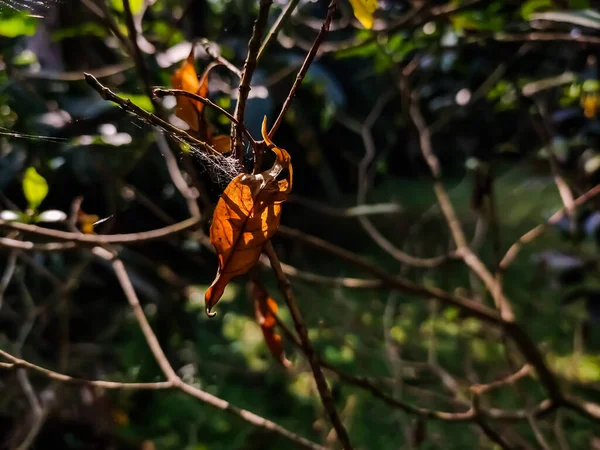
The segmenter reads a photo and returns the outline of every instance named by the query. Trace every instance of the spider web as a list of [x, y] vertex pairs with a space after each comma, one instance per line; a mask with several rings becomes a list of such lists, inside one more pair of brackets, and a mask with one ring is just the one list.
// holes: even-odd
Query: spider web
[[57, 5], [64, 0], [0, 0], [0, 17], [5, 10], [22, 11], [27, 12], [30, 16], [35, 17], [43, 18], [43, 12], [46, 11], [52, 7]]

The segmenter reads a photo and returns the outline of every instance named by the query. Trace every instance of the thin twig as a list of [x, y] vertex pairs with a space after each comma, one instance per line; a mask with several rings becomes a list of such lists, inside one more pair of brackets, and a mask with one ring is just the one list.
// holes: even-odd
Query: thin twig
[[328, 6], [327, 15], [324, 22], [303, 63], [296, 77], [296, 79], [285, 101], [277, 118], [269, 132], [269, 137], [272, 138], [281, 124], [286, 113], [289, 108], [298, 88], [302, 82], [309, 68], [317, 54], [319, 48], [329, 29], [331, 21], [336, 10], [336, 5], [335, 0], [332, 0]]
[[503, 437], [487, 424], [485, 420], [480, 413], [479, 398], [479, 391], [475, 388], [471, 388], [473, 399], [472, 397], [473, 407], [476, 413], [475, 417], [475, 421], [479, 426], [483, 432], [491, 441], [496, 443], [504, 450], [514, 450], [514, 447], [506, 441]]
[[281, 225], [278, 231], [279, 235], [289, 237], [338, 257], [360, 268], [383, 282], [386, 287], [427, 299], [436, 298], [448, 304], [458, 307], [466, 314], [480, 319], [487, 323], [499, 326], [503, 323], [496, 311], [476, 301], [460, 296], [452, 295], [445, 291], [434, 287], [428, 287], [414, 283], [411, 281], [391, 274], [364, 258], [344, 248], [337, 246], [315, 236], [309, 235], [299, 230]]
[[261, 40], [267, 25], [269, 10], [274, 0], [260, 0], [258, 17], [254, 23], [252, 35], [248, 43], [248, 51], [242, 72], [241, 80], [238, 90], [238, 97], [234, 113], [236, 121], [232, 123], [231, 131], [232, 143], [231, 151], [234, 152], [235, 157], [243, 164], [244, 160], [244, 151], [242, 135], [242, 130], [238, 125], [244, 122], [246, 104], [251, 87], [250, 87], [252, 78], [257, 65], [257, 56], [260, 49]]
[[[392, 397], [374, 385], [368, 378], [351, 375], [344, 372], [332, 364], [317, 356], [320, 366], [334, 373], [338, 378], [344, 382], [365, 390], [388, 405], [402, 410], [410, 414], [414, 414], [426, 419], [430, 419], [453, 423], [461, 423], [473, 420], [476, 414], [472, 407], [463, 412], [449, 412], [432, 410], [415, 406]], [[509, 411], [497, 408], [481, 409], [480, 413], [487, 418], [502, 421], [527, 421], [527, 410], [522, 410]], [[514, 383], [527, 374], [529, 366], [526, 365], [516, 373], [510, 375], [506, 378], [498, 381], [476, 386], [481, 392], [499, 388]], [[277, 315], [274, 316], [277, 324], [287, 339], [300, 349], [303, 349], [300, 341]], [[543, 401], [533, 410], [536, 417], [545, 416], [555, 409], [550, 401]]]
[[90, 380], [79, 378], [69, 376], [37, 365], [20, 358], [18, 358], [0, 349], [0, 355], [11, 362], [1, 367], [5, 369], [17, 369], [19, 368], [29, 370], [40, 374], [48, 378], [62, 383], [78, 385], [85, 385], [109, 389], [128, 389], [151, 390], [168, 389], [172, 388], [172, 384], [168, 382], [142, 383], [127, 383], [97, 380]]
[[392, 214], [397, 214], [402, 211], [402, 207], [396, 203], [386, 203], [364, 204], [345, 208], [333, 206], [305, 197], [291, 194], [287, 201], [288, 204], [292, 203], [300, 205], [321, 214], [333, 217], [344, 218], [354, 218], [362, 216], [368, 216]]
[[525, 41], [542, 42], [557, 42], [574, 43], [594, 45], [600, 45], [600, 37], [587, 35], [577, 35], [569, 33], [547, 32], [531, 32], [529, 33], [514, 34], [506, 33], [496, 33], [489, 36], [493, 40], [505, 42], [521, 42]]
[[268, 32], [266, 37], [263, 42], [258, 53], [257, 58], [257, 64], [261, 58], [264, 54], [267, 47], [276, 39], [279, 32], [287, 20], [291, 15], [298, 4], [300, 0], [290, 0]]
[[319, 361], [308, 335], [308, 331], [301, 313], [296, 303], [292, 289], [289, 280], [283, 271], [276, 253], [269, 240], [265, 246], [265, 252], [269, 258], [273, 270], [278, 280], [280, 289], [284, 297], [291, 314], [297, 332], [300, 338], [303, 350], [310, 364], [320, 397], [323, 405], [336, 432], [339, 440], [345, 450], [352, 450], [352, 446], [346, 430], [339, 416], [329, 387], [319, 364]]
[[218, 409], [229, 413], [253, 425], [275, 433], [299, 445], [312, 450], [325, 450], [325, 448], [291, 432], [275, 423], [248, 411], [232, 405], [228, 402], [200, 389], [183, 382], [175, 372], [162, 349], [158, 340], [146, 318], [125, 267], [118, 257], [106, 249], [96, 246], [92, 251], [98, 256], [110, 262], [141, 329], [148, 345], [154, 357], [171, 386], [196, 398]]
[[[465, 234], [443, 182], [441, 168], [439, 161], [433, 150], [431, 140], [431, 131], [427, 126], [420, 110], [417, 91], [408, 97], [410, 99], [409, 112], [410, 116], [418, 132], [421, 151], [433, 177], [433, 187], [438, 203], [447, 223], [457, 249], [466, 265], [482, 280], [487, 289], [491, 293], [504, 321], [511, 322], [515, 319], [511, 305], [498, 286], [496, 279], [477, 255], [469, 247]], [[406, 81], [401, 79], [401, 90], [407, 90]]]
[[144, 56], [138, 44], [138, 31], [133, 16], [129, 0], [123, 0], [123, 8], [125, 16], [125, 22], [127, 27], [129, 40], [130, 40], [137, 73], [143, 84], [145, 92], [152, 103], [157, 113], [160, 111], [160, 104], [156, 102], [152, 95], [152, 84], [150, 76]]
[[32, 424], [28, 424], [27, 434], [23, 440], [15, 450], [26, 450], [30, 449], [38, 435], [45, 418], [45, 413], [35, 392], [24, 369], [19, 369], [17, 372], [17, 377], [25, 395], [30, 405], [32, 412], [33, 420]]
[[131, 43], [122, 32], [115, 20], [109, 12], [105, 1], [98, 2], [100, 6], [99, 6], [92, 0], [82, 0], [82, 3], [94, 14], [102, 21], [105, 23], [108, 28], [127, 50], [129, 53], [131, 50]]
[[190, 214], [194, 218], [201, 219], [201, 213], [197, 201], [199, 195], [197, 190], [190, 187], [184, 178], [180, 170], [175, 157], [169, 146], [167, 141], [161, 131], [155, 129], [154, 134], [157, 145], [164, 157], [168, 172], [173, 183], [176, 188], [185, 200]]
[[487, 323], [500, 327], [515, 343], [528, 362], [533, 365], [547, 390], [551, 400], [557, 404], [561, 404], [565, 401], [558, 383], [555, 377], [546, 364], [535, 344], [521, 327], [515, 322], [505, 320], [495, 311], [477, 301], [457, 295], [453, 295], [443, 290], [433, 287], [427, 287], [393, 275], [348, 250], [341, 248], [319, 238], [282, 225], [279, 229], [279, 234], [294, 238], [312, 246], [326, 251], [341, 258], [370, 273], [384, 282], [390, 289], [394, 289], [429, 300], [435, 297], [446, 304], [455, 306], [462, 310], [464, 314], [477, 318]]
[[[393, 99], [392, 91], [388, 91], [379, 97], [373, 108], [362, 125], [353, 123], [348, 119], [341, 117], [337, 118], [350, 129], [361, 135], [365, 151], [365, 155], [361, 160], [358, 167], [358, 185], [357, 200], [358, 206], [362, 206], [366, 200], [368, 185], [368, 170], [375, 156], [376, 152], [375, 145], [372, 134], [372, 129], [377, 119], [381, 114], [386, 104]], [[365, 231], [371, 238], [378, 245], [397, 261], [408, 266], [424, 268], [434, 268], [446, 262], [451, 259], [455, 259], [457, 255], [451, 254], [428, 258], [422, 258], [411, 255], [399, 249], [380, 232], [368, 217], [360, 216], [358, 218], [359, 222]]]
[[2, 276], [0, 280], [0, 310], [1, 312], [5, 292], [11, 281], [15, 271], [17, 259], [17, 250], [12, 250], [9, 255], [6, 261], [6, 265]]
[[[561, 208], [552, 215], [546, 222], [535, 227], [523, 235], [514, 243], [511, 246], [502, 259], [499, 264], [499, 273], [505, 272], [518, 255], [522, 246], [530, 243], [539, 237], [551, 226], [556, 224], [565, 216], [566, 212], [565, 208]], [[575, 207], [579, 207], [594, 198], [600, 194], [600, 184], [592, 188], [588, 191], [574, 200], [573, 203]]]
[[243, 123], [238, 122], [233, 115], [218, 105], [206, 98], [193, 93], [177, 89], [171, 89], [153, 88], [153, 94], [158, 97], [163, 97], [171, 95], [176, 96], [184, 96], [200, 102], [214, 109], [228, 118], [233, 123], [237, 125], [246, 136], [253, 147], [256, 147], [256, 142]]
[[[69, 241], [75, 243], [96, 245], [117, 244], [135, 244], [147, 241], [161, 239], [168, 237], [191, 228], [199, 223], [200, 218], [192, 217], [181, 222], [161, 228], [149, 231], [128, 234], [94, 235], [61, 231], [28, 224], [0, 220], [0, 228], [6, 228], [16, 230], [41, 236], [49, 237], [65, 241]], [[0, 239], [0, 246], [2, 241]]]
[[92, 75], [88, 73], [84, 73], [86, 81], [91, 87], [99, 93], [101, 97], [118, 105], [124, 110], [136, 116], [149, 124], [162, 129], [171, 135], [198, 148], [203, 150], [210, 155], [222, 157], [212, 146], [192, 136], [188, 133], [174, 126], [155, 115], [146, 111], [133, 103], [130, 99], [126, 99], [119, 96], [103, 85]]
[[217, 52], [213, 51], [216, 46], [216, 44], [213, 46], [211, 42], [206, 39], [201, 39], [199, 42], [204, 48], [207, 54], [217, 62], [227, 68], [239, 78], [242, 76], [242, 72], [234, 65]]
[[4, 249], [8, 249], [20, 251], [29, 251], [52, 252], [58, 252], [70, 250], [77, 248], [77, 244], [73, 242], [45, 243], [36, 243], [29, 241], [24, 241], [8, 238], [0, 237], [0, 250]]

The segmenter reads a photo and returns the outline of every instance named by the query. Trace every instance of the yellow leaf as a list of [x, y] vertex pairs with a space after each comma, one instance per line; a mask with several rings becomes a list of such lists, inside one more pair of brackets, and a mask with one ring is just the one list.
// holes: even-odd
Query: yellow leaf
[[354, 12], [354, 14], [358, 21], [367, 29], [371, 29], [374, 21], [373, 16], [378, 7], [377, 0], [349, 0]]
[[29, 167], [25, 172], [22, 183], [22, 187], [30, 208], [35, 210], [40, 205], [47, 195], [49, 190], [48, 185], [44, 177], [39, 174], [34, 167]]

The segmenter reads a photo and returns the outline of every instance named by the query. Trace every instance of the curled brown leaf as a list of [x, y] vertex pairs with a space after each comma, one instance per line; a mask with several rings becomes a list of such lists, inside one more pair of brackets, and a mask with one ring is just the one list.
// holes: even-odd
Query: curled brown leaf
[[278, 305], [269, 295], [263, 284], [256, 280], [252, 280], [251, 290], [256, 319], [261, 328], [266, 343], [271, 353], [275, 358], [279, 362], [285, 367], [289, 367], [291, 363], [286, 357], [283, 346], [283, 342], [281, 336], [276, 333], [275, 329], [277, 322], [275, 316], [278, 310]]
[[[223, 294], [226, 286], [232, 278], [247, 273], [257, 262], [265, 244], [273, 235], [279, 226], [282, 202], [286, 200], [292, 187], [292, 166], [288, 152], [276, 146], [267, 138], [266, 117], [263, 123], [263, 137], [268, 146], [277, 155], [273, 168], [258, 174], [240, 174], [231, 181], [221, 196], [214, 211], [210, 232], [211, 241], [217, 251], [219, 266], [216, 278], [205, 294], [205, 306], [208, 315], [214, 315], [211, 311]], [[278, 176], [287, 169], [286, 179], [277, 180]]]

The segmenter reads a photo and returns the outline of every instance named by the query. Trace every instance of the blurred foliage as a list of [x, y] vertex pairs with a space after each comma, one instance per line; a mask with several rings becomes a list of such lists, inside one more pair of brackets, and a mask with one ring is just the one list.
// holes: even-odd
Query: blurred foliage
[[[351, 4], [343, 0], [321, 55], [312, 66], [275, 140], [292, 154], [296, 177], [292, 200], [284, 207], [282, 222], [354, 251], [387, 271], [451, 291], [458, 289], [491, 305], [491, 298], [463, 265], [452, 262], [432, 270], [403, 267], [375, 244], [354, 218], [331, 217], [306, 206], [306, 198], [337, 208], [357, 205], [358, 170], [365, 153], [360, 127], [381, 97], [392, 95], [371, 129], [375, 151], [369, 169], [368, 203], [397, 202], [400, 212], [372, 217], [377, 228], [397, 247], [425, 258], [449, 251], [450, 236], [436, 206], [430, 178], [398, 84], [400, 71], [414, 63], [413, 87], [433, 134], [433, 146], [443, 165], [447, 187], [468, 235], [483, 233], [476, 249], [493, 271], [510, 244], [563, 206], [550, 169], [554, 162], [577, 197], [600, 181], [600, 142], [598, 60], [600, 17], [585, 0], [471, 1], [379, 0], [372, 29], [366, 30], [356, 21]], [[154, 110], [122, 42], [99, 16], [109, 13], [117, 30], [128, 39], [122, 0], [98, 1], [64, 0], [17, 10], [0, 0], [0, 203], [3, 217], [64, 229], [74, 201], [82, 198], [81, 211], [106, 220], [95, 226], [96, 233], [130, 233], [158, 228], [189, 217], [186, 204], [172, 182], [152, 128], [103, 99], [83, 81], [83, 71], [94, 73], [109, 87], [146, 110]], [[285, 371], [269, 353], [241, 278], [227, 288], [216, 319], [204, 315], [204, 294], [218, 266], [214, 254], [187, 235], [122, 249], [121, 255], [148, 317], [177, 373], [187, 382], [322, 443], [330, 433], [307, 362], [288, 341], [284, 344], [293, 367]], [[518, 368], [499, 333], [449, 307], [385, 290], [335, 288], [291, 279], [318, 354], [343, 371], [370, 379], [384, 391], [414, 405], [448, 411], [463, 411], [470, 398], [468, 385], [500, 379]], [[162, 377], [108, 263], [77, 252], [17, 255], [17, 270], [0, 303], [0, 347], [44, 367], [84, 378], [134, 382], [159, 381]], [[595, 199], [579, 210], [572, 223], [567, 218], [522, 251], [502, 279], [518, 318], [570, 392], [600, 402], [600, 279], [598, 269], [600, 205]], [[31, 374], [36, 393], [50, 406], [34, 448], [95, 449], [280, 449], [291, 444], [182, 394], [168, 391], [104, 391], [58, 384]], [[153, 86], [170, 86], [170, 77], [189, 53], [188, 42], [206, 39], [237, 67], [242, 67], [258, 3], [235, 0], [131, 0], [144, 37], [140, 42]], [[411, 416], [328, 374], [335, 398], [356, 449], [496, 449], [473, 424], [427, 421], [425, 428]], [[272, 124], [327, 10], [327, 1], [301, 1], [259, 64], [247, 108], [247, 128], [257, 138], [264, 115]], [[0, 372], [0, 441], [13, 445], [29, 430], [31, 410], [13, 373]], [[278, 235], [272, 240], [284, 262], [320, 275], [359, 277], [365, 274], [330, 256]], [[195, 169], [207, 231], [209, 211], [228, 181], [184, 148], [180, 158], [188, 175]], [[529, 407], [545, 397], [537, 381], [529, 379], [485, 397], [485, 406], [509, 409]], [[571, 449], [589, 449], [599, 440], [599, 426], [567, 410], [559, 418]], [[210, 72], [211, 99], [233, 112], [238, 79], [221, 66]], [[528, 422], [497, 423], [501, 433], [538, 445]], [[542, 434], [558, 449], [555, 415], [539, 423]], [[275, 278], [265, 271], [264, 278], [271, 295], [282, 305]], [[198, 47], [197, 71], [202, 72], [211, 58]], [[453, 392], [439, 375], [440, 367], [457, 381]], [[526, 38], [535, 32], [568, 36], [549, 40]], [[268, 21], [271, 25], [287, 2], [276, 1]], [[481, 193], [478, 180], [492, 178], [494, 191]], [[166, 98], [162, 105], [175, 125], [174, 102]], [[228, 133], [228, 122], [212, 117], [220, 132]], [[0, 268], [9, 267], [8, 253], [3, 249]], [[280, 306], [279, 316], [290, 325], [288, 310]], [[80, 230], [90, 232], [90, 220], [81, 219]], [[583, 35], [596, 39], [591, 43], [576, 40]]]

